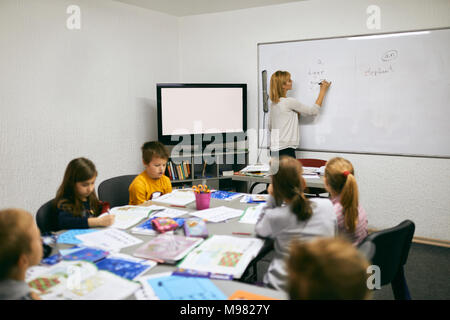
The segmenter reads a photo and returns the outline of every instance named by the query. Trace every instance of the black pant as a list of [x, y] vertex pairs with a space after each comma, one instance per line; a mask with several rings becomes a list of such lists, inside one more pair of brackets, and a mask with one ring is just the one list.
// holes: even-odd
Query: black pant
[[[282, 149], [278, 151], [278, 155], [281, 159], [282, 156], [289, 156], [296, 159], [295, 150], [294, 148], [285, 148], [287, 149]], [[272, 152], [271, 150], [271, 157], [277, 156], [276, 155], [277, 152]]]

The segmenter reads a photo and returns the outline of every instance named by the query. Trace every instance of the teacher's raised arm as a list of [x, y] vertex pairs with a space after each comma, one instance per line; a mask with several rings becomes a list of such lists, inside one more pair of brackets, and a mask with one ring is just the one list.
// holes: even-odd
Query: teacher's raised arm
[[291, 97], [287, 97], [287, 91], [291, 90], [293, 81], [289, 72], [285, 71], [277, 71], [271, 76], [270, 85], [270, 98], [271, 102], [269, 119], [271, 131], [271, 156], [280, 156], [287, 155], [296, 158], [295, 151], [298, 146], [300, 141], [299, 124], [299, 114], [313, 116], [318, 114], [324, 98], [331, 83], [323, 79], [320, 85], [320, 91], [315, 104], [311, 106], [303, 104]]

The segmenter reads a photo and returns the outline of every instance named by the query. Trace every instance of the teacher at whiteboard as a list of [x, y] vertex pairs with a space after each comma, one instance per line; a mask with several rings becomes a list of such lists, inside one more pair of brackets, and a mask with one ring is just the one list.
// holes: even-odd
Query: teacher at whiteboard
[[287, 91], [292, 89], [292, 82], [290, 73], [286, 71], [277, 71], [271, 76], [270, 83], [270, 99], [272, 102], [270, 109], [269, 122], [269, 128], [271, 132], [271, 154], [278, 152], [280, 157], [286, 155], [296, 158], [295, 154], [295, 150], [299, 145], [300, 141], [299, 124], [299, 118], [301, 114], [310, 115], [317, 115], [319, 112], [326, 93], [331, 83], [324, 80], [320, 81], [320, 90], [316, 101], [313, 106], [304, 105], [292, 97], [286, 97]]

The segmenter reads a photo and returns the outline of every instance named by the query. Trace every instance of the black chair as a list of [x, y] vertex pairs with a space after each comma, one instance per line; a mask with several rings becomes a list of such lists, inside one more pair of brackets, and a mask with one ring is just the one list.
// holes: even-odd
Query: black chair
[[410, 294], [404, 274], [404, 266], [407, 260], [411, 244], [415, 229], [415, 223], [409, 220], [406, 220], [392, 228], [379, 231], [368, 235], [358, 247], [360, 248], [364, 246], [366, 242], [372, 242], [375, 246], [375, 253], [371, 261], [373, 265], [377, 265], [380, 269], [381, 275], [381, 286], [386, 285], [390, 283], [396, 300], [411, 300]]
[[376, 249], [376, 248], [374, 243], [368, 240], [369, 241], [364, 241], [358, 248], [358, 249], [365, 257], [371, 263], [375, 255]]
[[54, 231], [58, 231], [57, 213], [56, 204], [54, 203], [54, 199], [48, 201], [39, 208], [36, 215], [36, 222], [40, 231], [42, 235], [50, 233]]
[[98, 194], [99, 200], [109, 203], [111, 208], [113, 207], [127, 205], [129, 202], [129, 193], [128, 189], [131, 183], [137, 175], [124, 175], [108, 179], [102, 182], [101, 183], [98, 188]]
[[257, 281], [257, 266], [258, 262], [262, 260], [265, 256], [274, 250], [274, 240], [272, 239], [265, 239], [265, 240], [264, 244], [257, 256], [250, 262], [242, 276], [238, 281], [251, 284], [255, 284]]

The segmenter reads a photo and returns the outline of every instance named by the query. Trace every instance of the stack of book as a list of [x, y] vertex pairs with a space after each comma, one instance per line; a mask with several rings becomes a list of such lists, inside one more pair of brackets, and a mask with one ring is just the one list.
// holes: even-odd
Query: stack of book
[[175, 180], [182, 180], [189, 179], [191, 174], [191, 170], [189, 160], [185, 160], [180, 163], [177, 164], [170, 160], [167, 164], [167, 175], [172, 181]]

